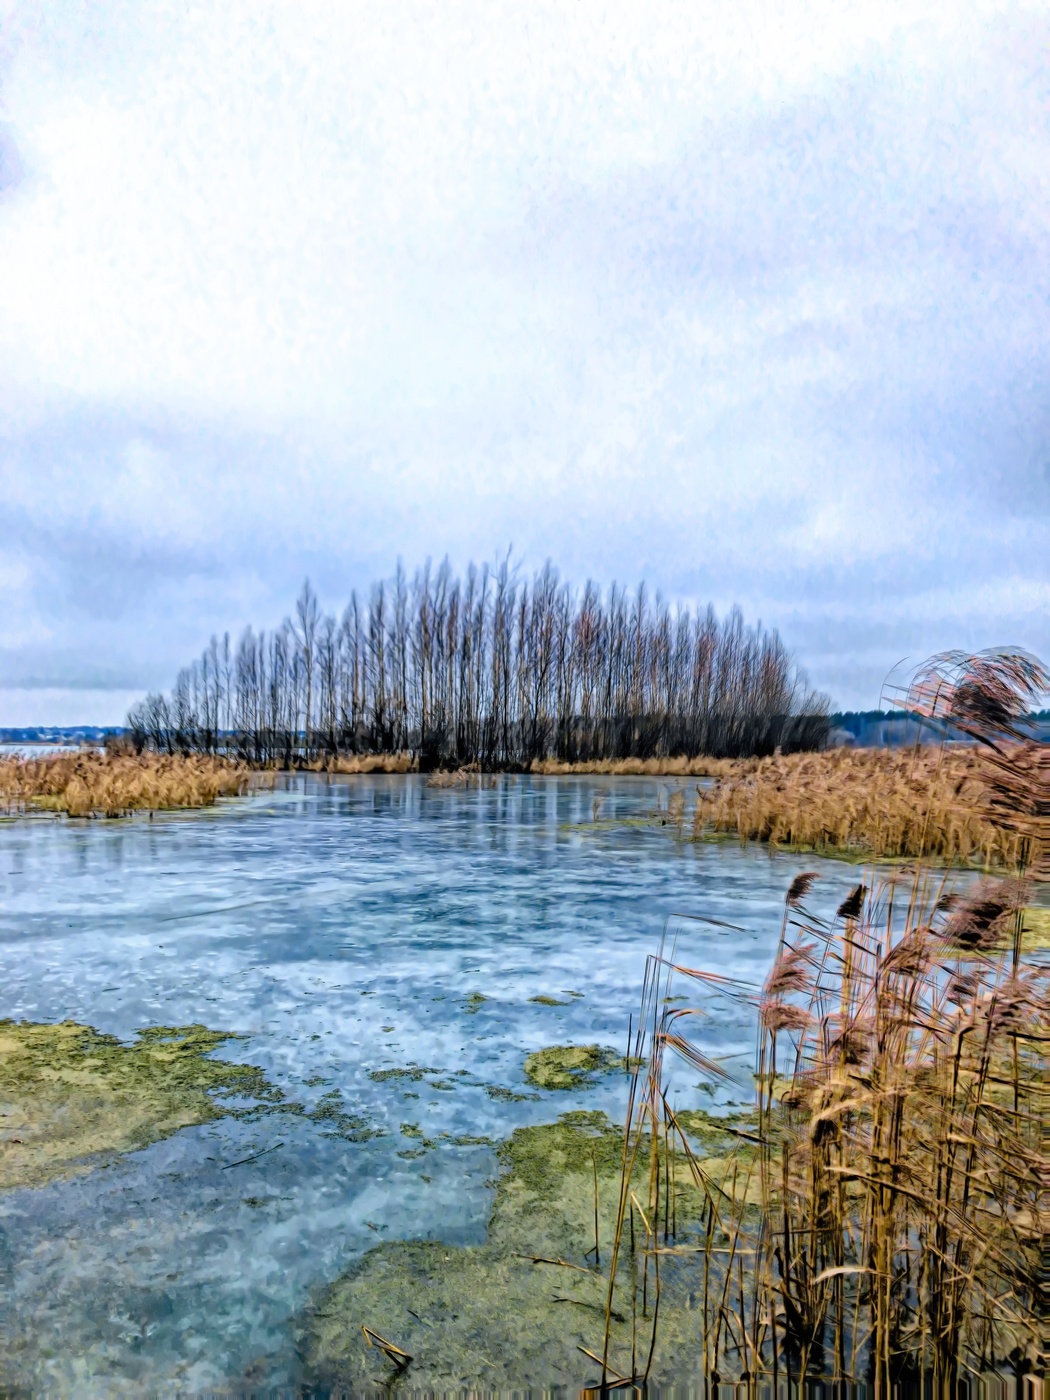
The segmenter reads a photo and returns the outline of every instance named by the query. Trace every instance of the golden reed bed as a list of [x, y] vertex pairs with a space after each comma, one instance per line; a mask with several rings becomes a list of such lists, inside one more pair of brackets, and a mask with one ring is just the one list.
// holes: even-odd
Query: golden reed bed
[[[842, 750], [749, 760], [672, 759], [576, 764], [547, 763], [532, 766], [534, 775], [623, 775], [716, 778], [713, 788], [700, 791], [691, 818], [694, 838], [724, 832], [781, 846], [865, 857], [912, 858], [1011, 868], [1018, 863], [1020, 835], [989, 820], [986, 809], [986, 773], [977, 747], [901, 750]], [[222, 797], [242, 794], [265, 778], [247, 765], [205, 755], [166, 755], [79, 751], [37, 757], [0, 759], [0, 810], [10, 814], [43, 809], [75, 816], [116, 816], [137, 811], [205, 807]], [[349, 756], [318, 768], [341, 774], [410, 773], [418, 770], [410, 754]], [[482, 775], [471, 769], [430, 776], [436, 786], [486, 786]], [[682, 793], [673, 805], [677, 826], [687, 822]], [[1036, 753], [1033, 762], [1050, 766], [1050, 749]]]
[[254, 777], [246, 766], [210, 756], [113, 753], [79, 750], [33, 758], [11, 757], [0, 760], [0, 809], [10, 814], [44, 810], [76, 816], [120, 816], [134, 811], [205, 807], [214, 803], [220, 797], [244, 794]]
[[[581, 775], [690, 777], [705, 776], [718, 776], [733, 769], [733, 761], [707, 758], [664, 757], [649, 759], [631, 758], [619, 760], [599, 760], [571, 763], [553, 759], [532, 761], [528, 768], [529, 773], [539, 776], [577, 776]], [[419, 772], [418, 759], [408, 751], [386, 754], [341, 755], [319, 759], [307, 766], [310, 770], [346, 774], [403, 774]], [[442, 770], [430, 780], [437, 786], [456, 786], [467, 781], [462, 775], [477, 775], [481, 770], [477, 764], [469, 764], [457, 769]]]
[[[987, 760], [977, 746], [894, 749], [851, 749], [740, 761], [729, 765], [710, 790], [700, 793], [693, 817], [694, 836], [723, 831], [781, 846], [889, 858], [928, 858], [940, 862], [1014, 868], [1020, 855], [1020, 834], [990, 820], [987, 808]], [[1046, 767], [1050, 761], [1050, 750], [1030, 746], [1032, 766]]]

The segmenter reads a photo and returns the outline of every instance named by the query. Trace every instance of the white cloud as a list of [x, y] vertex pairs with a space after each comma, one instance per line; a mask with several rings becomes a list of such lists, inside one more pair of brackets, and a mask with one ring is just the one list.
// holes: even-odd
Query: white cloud
[[[922, 615], [936, 644], [1016, 616], [1037, 640], [1050, 550], [1047, 410], [1050, 183], [1045, 6], [962, 3], [900, 4], [445, 4], [46, 2], [14, 6], [0, 60], [5, 169], [19, 172], [0, 194], [0, 524], [22, 541], [18, 574], [0, 572], [8, 676], [158, 676], [213, 629], [274, 620], [306, 568], [341, 592], [403, 556], [491, 554], [511, 540], [532, 564], [551, 554], [574, 576], [647, 576], [673, 594], [740, 601], [799, 637], [851, 700], [863, 700], [865, 617]], [[829, 604], [853, 616], [831, 660], [810, 627], [830, 626]]]

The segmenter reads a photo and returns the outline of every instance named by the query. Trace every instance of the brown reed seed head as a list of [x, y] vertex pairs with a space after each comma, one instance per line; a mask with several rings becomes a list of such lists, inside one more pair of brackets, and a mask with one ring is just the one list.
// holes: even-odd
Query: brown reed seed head
[[790, 885], [784, 903], [789, 907], [798, 907], [805, 898], [814, 882], [820, 878], [819, 872], [805, 871], [795, 876]]
[[858, 884], [841, 903], [836, 913], [836, 917], [845, 920], [855, 920], [861, 912], [867, 889], [863, 884]]
[[1031, 889], [1024, 880], [983, 880], [976, 890], [954, 908], [944, 926], [943, 932], [945, 939], [951, 946], [969, 951], [990, 951], [1001, 943], [1007, 933], [1009, 923], [1026, 904]]
[[807, 942], [795, 946], [785, 945], [773, 966], [764, 989], [765, 995], [772, 998], [781, 997], [790, 992], [797, 993], [811, 988], [812, 970], [817, 946], [815, 942]]

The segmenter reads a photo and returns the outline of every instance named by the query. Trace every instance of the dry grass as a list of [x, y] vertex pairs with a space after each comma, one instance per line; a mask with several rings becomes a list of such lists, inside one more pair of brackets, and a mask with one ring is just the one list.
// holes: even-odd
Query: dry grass
[[307, 770], [342, 774], [363, 775], [376, 773], [385, 774], [410, 774], [418, 771], [418, 760], [410, 752], [402, 751], [397, 753], [340, 754], [323, 758], [308, 766]]
[[728, 832], [780, 846], [878, 857], [927, 858], [941, 862], [1012, 868], [1019, 859], [1022, 836], [990, 818], [985, 802], [987, 760], [976, 747], [925, 747], [902, 750], [849, 749], [733, 762], [709, 791], [700, 794], [694, 816], [694, 836], [701, 837], [707, 832]]
[[10, 815], [41, 809], [79, 817], [99, 816], [114, 817], [137, 811], [204, 807], [215, 803], [221, 797], [243, 794], [254, 778], [247, 767], [215, 757], [98, 752], [86, 749], [34, 758], [12, 757], [0, 760], [0, 807]]
[[534, 760], [528, 769], [532, 774], [546, 776], [602, 775], [625, 776], [721, 777], [732, 773], [738, 769], [740, 761], [701, 757], [690, 758], [678, 757], [645, 759], [636, 758], [570, 763], [565, 763], [555, 760]]
[[[428, 788], [447, 789], [475, 789], [479, 790], [496, 788], [501, 782], [501, 774], [484, 772], [476, 765], [468, 765], [452, 770], [439, 770], [430, 774], [426, 784]], [[512, 784], [517, 779], [512, 774], [509, 780]]]

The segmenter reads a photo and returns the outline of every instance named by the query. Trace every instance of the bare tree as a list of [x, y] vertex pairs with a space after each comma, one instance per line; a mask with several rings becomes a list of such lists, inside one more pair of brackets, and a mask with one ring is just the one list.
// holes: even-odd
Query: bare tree
[[392, 583], [376, 582], [364, 607], [354, 592], [339, 622], [322, 612], [307, 580], [290, 619], [268, 635], [245, 629], [232, 656], [228, 632], [220, 645], [213, 636], [199, 660], [180, 672], [170, 698], [151, 694], [128, 716], [133, 738], [141, 747], [185, 751], [235, 748], [249, 762], [290, 766], [343, 752], [413, 750], [426, 765], [476, 763], [489, 767], [522, 766], [552, 756], [570, 760], [707, 754], [733, 756], [821, 746], [826, 741], [828, 702], [814, 693], [776, 632], [748, 626], [736, 607], [720, 624], [711, 607], [696, 614], [649, 597], [643, 584], [630, 596], [614, 583], [606, 595], [590, 580], [579, 593], [561, 581], [549, 560], [531, 581], [518, 580], [507, 556], [493, 569], [471, 565], [461, 581], [445, 559], [435, 573], [428, 561], [409, 584], [400, 562]]

